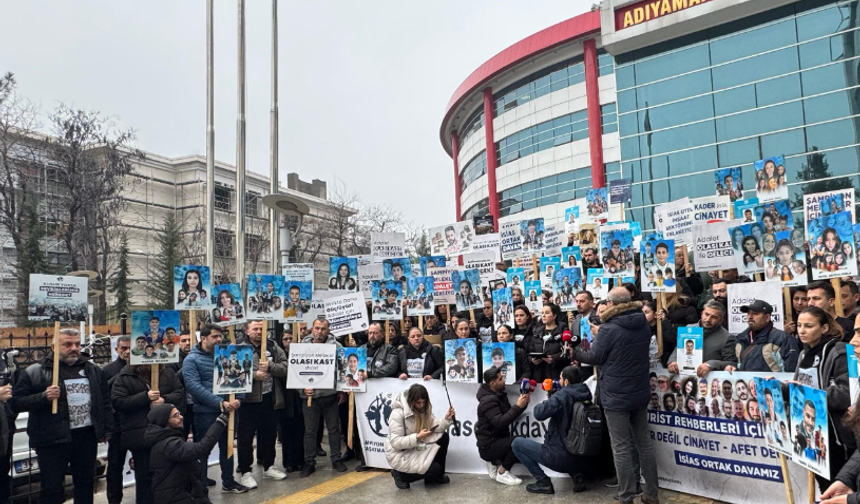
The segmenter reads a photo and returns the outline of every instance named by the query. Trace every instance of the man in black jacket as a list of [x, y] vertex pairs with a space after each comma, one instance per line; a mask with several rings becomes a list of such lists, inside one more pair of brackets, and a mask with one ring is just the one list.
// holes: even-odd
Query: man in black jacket
[[554, 490], [551, 480], [539, 465], [543, 465], [555, 471], [569, 473], [573, 480], [573, 492], [581, 492], [585, 490], [583, 473], [589, 465], [593, 465], [593, 457], [582, 457], [573, 455], [568, 452], [565, 445], [565, 439], [571, 425], [574, 406], [576, 402], [590, 401], [592, 396], [587, 386], [581, 382], [580, 370], [574, 366], [567, 366], [561, 371], [559, 383], [561, 389], [554, 393], [544, 402], [537, 405], [534, 410], [534, 418], [539, 421], [549, 420], [549, 424], [543, 444], [524, 437], [518, 437], [513, 440], [512, 449], [516, 456], [536, 479], [535, 483], [526, 486], [526, 490], [531, 493], [553, 494]]
[[178, 409], [171, 404], [165, 403], [154, 407], [147, 415], [149, 424], [144, 435], [144, 442], [152, 447], [150, 451], [153, 499], [160, 504], [212, 504], [207, 495], [206, 488], [200, 474], [198, 460], [207, 458], [223, 434], [228, 422], [229, 416], [226, 412], [217, 417], [199, 442], [187, 442], [187, 437], [182, 436], [183, 418]]
[[477, 416], [478, 420], [475, 426], [475, 434], [479, 454], [487, 463], [488, 473], [491, 479], [506, 485], [518, 485], [523, 482], [509, 471], [518, 460], [511, 447], [515, 437], [510, 435], [510, 425], [522, 414], [529, 402], [530, 394], [521, 394], [515, 405], [511, 406], [505, 390], [505, 376], [498, 367], [492, 366], [483, 373], [484, 382], [479, 388], [476, 395], [478, 402]]
[[[118, 428], [110, 437], [108, 444], [108, 463], [106, 471], [107, 501], [111, 504], [118, 504], [122, 502], [123, 496], [123, 470], [128, 450], [123, 449], [121, 443], [121, 432]], [[125, 367], [129, 358], [131, 347], [130, 336], [124, 335], [117, 338], [116, 346], [117, 358], [105, 366], [102, 370], [108, 383]], [[119, 425], [119, 417], [115, 414], [115, 425]]]
[[[36, 450], [41, 476], [40, 502], [52, 504], [64, 502], [64, 476], [70, 466], [74, 487], [74, 500], [76, 504], [93, 503], [93, 480], [98, 441], [107, 441], [107, 437], [114, 429], [114, 415], [111, 407], [109, 387], [102, 371], [98, 366], [81, 357], [81, 342], [78, 330], [67, 328], [59, 331], [59, 348], [51, 348], [59, 354], [59, 386], [52, 386], [53, 352], [49, 353], [45, 359], [28, 367], [14, 386], [11, 402], [15, 412], [29, 411], [27, 428], [31, 446]], [[52, 402], [58, 399], [58, 413], [52, 415]]]
[[[584, 363], [599, 366], [598, 379], [599, 400], [605, 411], [619, 484], [618, 499], [622, 504], [630, 504], [635, 496], [638, 482], [634, 476], [634, 450], [638, 453], [642, 474], [645, 480], [645, 490], [642, 499], [643, 504], [654, 504], [658, 502], [656, 458], [650, 438], [647, 416], [647, 407], [650, 401], [649, 370], [649, 357], [651, 332], [642, 310], [642, 302], [631, 302], [631, 293], [622, 287], [611, 289], [607, 297], [608, 308], [600, 315], [603, 323], [594, 339], [590, 350], [575, 348], [574, 359]], [[578, 338], [571, 343], [576, 344], [580, 342]]]
[[120, 420], [118, 431], [122, 432], [121, 442], [123, 451], [131, 451], [134, 463], [135, 483], [135, 504], [148, 504], [153, 502], [152, 485], [149, 456], [151, 447], [144, 442], [144, 434], [148, 424], [147, 415], [152, 407], [165, 403], [178, 404], [182, 401], [185, 391], [171, 366], [159, 366], [159, 387], [152, 391], [151, 382], [152, 369], [150, 365], [137, 365], [124, 367], [113, 380], [111, 387], [112, 404]]

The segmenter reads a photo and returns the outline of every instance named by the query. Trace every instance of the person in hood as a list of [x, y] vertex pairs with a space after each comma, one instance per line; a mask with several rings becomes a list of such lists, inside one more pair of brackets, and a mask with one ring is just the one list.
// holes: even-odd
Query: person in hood
[[[602, 323], [589, 351], [576, 347], [574, 351], [574, 359], [583, 363], [599, 366], [598, 383], [601, 404], [604, 408], [618, 480], [618, 500], [623, 504], [631, 503], [636, 493], [638, 480], [634, 475], [634, 449], [638, 454], [642, 475], [645, 481], [643, 504], [658, 504], [657, 473], [656, 459], [650, 436], [647, 418], [647, 408], [650, 401], [649, 368], [649, 357], [651, 333], [640, 302], [632, 302], [629, 291], [620, 286], [611, 290], [607, 297], [607, 308], [600, 316]], [[580, 339], [570, 341], [577, 346]]]
[[[333, 469], [338, 472], [344, 472], [348, 469], [341, 459], [341, 433], [339, 411], [339, 404], [346, 400], [346, 395], [333, 387], [328, 389], [319, 388], [315, 389], [307, 388], [301, 391], [303, 417], [305, 429], [303, 442], [304, 450], [304, 462], [300, 477], [304, 478], [310, 476], [315, 470], [317, 448], [317, 434], [320, 427], [320, 419], [323, 418], [328, 434], [330, 450], [329, 454]], [[318, 318], [313, 321], [312, 328], [312, 334], [305, 338], [301, 343], [325, 344], [336, 345], [336, 355], [340, 355], [342, 347], [329, 332], [329, 323], [326, 319]], [[313, 398], [309, 406], [307, 402], [308, 397]]]
[[[705, 377], [710, 371], [722, 371], [728, 366], [737, 366], [737, 358], [734, 351], [735, 340], [722, 325], [725, 314], [723, 305], [717, 301], [711, 299], [705, 305], [701, 315], [701, 319], [698, 324], [692, 324], [691, 327], [701, 327], [703, 331], [703, 363], [698, 366], [696, 372], [699, 377]], [[677, 363], [677, 348], [669, 358], [668, 370], [674, 374], [679, 374], [680, 370]]]
[[[74, 487], [74, 500], [76, 504], [93, 503], [93, 484], [98, 441], [105, 441], [114, 430], [114, 414], [111, 404], [108, 384], [101, 369], [81, 355], [81, 342], [79, 330], [66, 328], [59, 331], [58, 348], [52, 344], [52, 350], [42, 361], [29, 365], [13, 387], [12, 408], [15, 412], [29, 412], [27, 428], [30, 444], [36, 451], [41, 477], [41, 486], [39, 502], [52, 504], [64, 502], [64, 480], [66, 472], [71, 471]], [[57, 386], [52, 386], [53, 372], [53, 352], [59, 352], [59, 374]], [[57, 413], [52, 415], [52, 403], [57, 399]]]
[[151, 409], [147, 415], [148, 424], [143, 437], [144, 444], [151, 446], [150, 457], [150, 469], [152, 476], [152, 492], [155, 502], [162, 504], [212, 504], [208, 498], [205, 483], [200, 474], [198, 460], [205, 460], [226, 431], [229, 417], [228, 412], [220, 413], [199, 442], [187, 442], [187, 436], [183, 436], [183, 417], [178, 408], [169, 403], [161, 403]]
[[748, 329], [736, 335], [735, 340], [735, 353], [738, 360], [738, 366], [726, 365], [725, 370], [731, 372], [737, 370], [755, 372], [792, 372], [796, 369], [798, 360], [798, 344], [796, 340], [774, 326], [771, 316], [774, 310], [770, 304], [762, 300], [756, 300], [749, 305], [741, 307], [741, 312], [747, 314]]
[[480, 457], [486, 461], [489, 477], [499, 483], [507, 485], [518, 485], [523, 482], [509, 471], [519, 461], [511, 448], [516, 437], [510, 435], [510, 426], [524, 411], [530, 400], [530, 394], [521, 394], [514, 406], [510, 405], [505, 388], [505, 375], [500, 368], [491, 367], [483, 373], [484, 382], [479, 388], [476, 395], [478, 402], [477, 414], [478, 420], [475, 426], [475, 436]]
[[440, 420], [433, 415], [432, 407], [427, 389], [422, 384], [415, 384], [392, 400], [392, 409], [388, 422], [389, 432], [384, 445], [386, 458], [392, 469], [391, 474], [398, 489], [410, 489], [410, 483], [423, 479], [426, 484], [446, 484], [451, 481], [445, 473], [446, 461], [449, 442], [448, 428], [455, 415], [454, 409], [449, 407], [444, 418]]
[[562, 370], [559, 382], [561, 388], [545, 401], [534, 408], [534, 418], [539, 421], [549, 420], [549, 424], [543, 444], [527, 438], [518, 437], [513, 440], [512, 449], [514, 454], [536, 480], [535, 483], [526, 486], [526, 490], [531, 493], [554, 494], [554, 488], [550, 479], [539, 465], [543, 465], [555, 471], [570, 474], [574, 483], [573, 492], [581, 492], [585, 490], [583, 473], [589, 465], [594, 465], [594, 457], [585, 457], [570, 455], [565, 446], [565, 440], [572, 421], [574, 403], [592, 400], [592, 396], [587, 386], [581, 382], [580, 370], [574, 366], [567, 366]]
[[424, 339], [422, 332], [417, 328], [413, 327], [409, 333], [408, 342], [399, 352], [400, 379], [407, 380], [410, 376], [416, 378], [423, 377], [424, 380], [437, 379], [441, 378], [444, 371], [444, 357], [441, 350]]
[[151, 378], [152, 370], [150, 365], [126, 365], [113, 380], [111, 388], [111, 397], [113, 406], [120, 420], [121, 446], [124, 451], [131, 451], [134, 462], [135, 488], [135, 502], [139, 504], [149, 504], [153, 502], [152, 485], [149, 456], [151, 447], [145, 443], [143, 438], [148, 424], [147, 416], [151, 408], [165, 403], [180, 404], [185, 391], [171, 366], [159, 366], [159, 381], [157, 390], [152, 390]]

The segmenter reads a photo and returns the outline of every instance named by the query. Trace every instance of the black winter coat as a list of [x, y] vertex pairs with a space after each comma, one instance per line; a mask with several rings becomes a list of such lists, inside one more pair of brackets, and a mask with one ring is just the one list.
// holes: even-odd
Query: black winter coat
[[[526, 356], [529, 360], [531, 372], [531, 378], [539, 382], [549, 378], [554, 379], [558, 379], [562, 370], [572, 362], [568, 357], [562, 357], [562, 351], [563, 347], [562, 338], [562, 334], [567, 328], [566, 322], [558, 320], [556, 328], [550, 331], [547, 330], [544, 324], [536, 324], [533, 330], [532, 336], [529, 347], [526, 350]], [[538, 364], [533, 364], [528, 353], [544, 353], [552, 358], [551, 364], [542, 361]], [[551, 336], [545, 340], [544, 336], [548, 331]]]
[[565, 447], [564, 441], [571, 425], [574, 402], [590, 401], [592, 396], [587, 386], [581, 383], [565, 387], [555, 393], [545, 401], [535, 406], [534, 411], [534, 418], [539, 421], [549, 420], [546, 434], [541, 453], [541, 463], [553, 470], [572, 474], [582, 472], [584, 463], [592, 457], [580, 457], [570, 454]]
[[144, 442], [151, 447], [150, 458], [150, 469], [152, 477], [153, 501], [162, 504], [212, 504], [207, 496], [205, 484], [201, 479], [198, 459], [206, 459], [224, 432], [226, 425], [215, 421], [199, 442], [191, 443], [183, 439], [181, 431], [149, 424], [144, 435]]
[[528, 352], [527, 348], [530, 348], [531, 344], [533, 329], [533, 323], [529, 323], [525, 328], [519, 328], [515, 325], [512, 329], [512, 334], [517, 348], [522, 348]]
[[[136, 450], [146, 447], [143, 437], [148, 425], [147, 415], [150, 410], [151, 402], [147, 394], [150, 388], [134, 371], [130, 366], [126, 366], [116, 377], [111, 388], [111, 398], [113, 406], [119, 416], [121, 437], [121, 447], [125, 450]], [[179, 409], [180, 405], [184, 398], [185, 390], [172, 367], [168, 366], [159, 366], [159, 391], [164, 402], [172, 404]]]
[[444, 356], [439, 348], [424, 340], [417, 350], [411, 343], [405, 344], [403, 348], [399, 351], [400, 374], [408, 374], [407, 361], [410, 359], [424, 358], [424, 369], [422, 375], [425, 376], [429, 375], [436, 379], [441, 378], [444, 371]]
[[[53, 376], [53, 353], [49, 352], [43, 360], [30, 365], [21, 375], [13, 388], [13, 396], [9, 402], [14, 412], [19, 413], [25, 411], [29, 412], [27, 428], [29, 435], [30, 445], [35, 448], [71, 442], [71, 431], [68, 412], [68, 402], [62, 380], [59, 381], [60, 395], [58, 402], [58, 414], [52, 414], [51, 402], [47, 400], [45, 390], [51, 385]], [[101, 439], [114, 431], [114, 413], [111, 405], [109, 388], [101, 368], [81, 356], [77, 363], [85, 362], [85, 373], [90, 385], [91, 401], [90, 415], [96, 438]], [[60, 361], [60, 366], [67, 365]]]
[[506, 391], [495, 392], [486, 384], [481, 384], [476, 394], [478, 402], [477, 415], [478, 419], [475, 428], [475, 434], [478, 449], [482, 450], [493, 442], [510, 436], [510, 425], [525, 411], [516, 404], [511, 405], [508, 399]]
[[855, 451], [850, 458], [838, 473], [835, 479], [843, 483], [851, 489], [854, 493], [847, 495], [847, 504], [860, 504], [860, 479], [860, 451]]
[[601, 314], [602, 323], [589, 351], [585, 351], [577, 346], [574, 358], [583, 363], [600, 366], [598, 373], [598, 387], [601, 405], [607, 410], [625, 412], [634, 411], [646, 407], [650, 401], [649, 372], [649, 361], [651, 330], [641, 310], [642, 302], [632, 302], [612, 306]]

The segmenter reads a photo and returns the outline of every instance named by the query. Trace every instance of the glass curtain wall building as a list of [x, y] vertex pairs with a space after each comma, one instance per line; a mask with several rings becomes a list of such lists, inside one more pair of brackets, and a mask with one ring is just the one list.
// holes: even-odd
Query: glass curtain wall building
[[603, 0], [598, 11], [577, 16], [527, 38], [490, 59], [465, 80], [451, 98], [440, 131], [442, 145], [454, 159], [457, 220], [490, 213], [502, 221], [542, 217], [550, 221], [558, 220], [573, 199], [584, 197], [586, 191], [620, 177], [632, 179], [632, 201], [624, 217], [641, 222], [644, 230], [653, 228], [653, 206], [680, 198], [715, 195], [714, 170], [736, 166], [742, 169], [746, 198], [755, 197], [753, 162], [766, 157], [784, 155], [793, 210], [801, 212], [802, 194], [860, 185], [858, 166], [860, 162], [860, 36], [857, 1], [716, 0], [629, 26], [623, 15], [647, 3], [627, 0]]

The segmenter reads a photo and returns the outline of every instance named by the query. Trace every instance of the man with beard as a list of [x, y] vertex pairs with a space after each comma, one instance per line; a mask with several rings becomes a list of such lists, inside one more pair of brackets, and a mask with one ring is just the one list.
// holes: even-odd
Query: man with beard
[[[703, 377], [712, 371], [722, 371], [728, 366], [737, 366], [737, 358], [735, 354], [735, 340], [722, 325], [725, 315], [725, 311], [723, 305], [714, 299], [706, 303], [702, 312], [700, 321], [696, 324], [692, 324], [688, 327], [703, 327], [703, 347], [702, 354], [703, 362], [696, 370], [698, 376]], [[669, 358], [668, 370], [675, 374], [679, 374], [679, 367], [677, 361], [677, 348]]]
[[[829, 281], [816, 281], [807, 286], [808, 305], [820, 308], [830, 314], [843, 329], [843, 337], [842, 341], [848, 343], [853, 336], [854, 326], [854, 318], [837, 316], [835, 309], [835, 290]], [[844, 313], [848, 314], [847, 309]]]
[[582, 248], [581, 252], [582, 256], [582, 268], [583, 272], [587, 272], [588, 269], [593, 268], [602, 268], [598, 256], [596, 252], [596, 248], [589, 246]]
[[738, 359], [738, 366], [730, 365], [726, 366], [725, 370], [731, 372], [737, 370], [753, 372], [791, 372], [796, 369], [798, 357], [798, 343], [784, 332], [775, 328], [771, 316], [774, 310], [770, 304], [762, 300], [756, 300], [749, 305], [741, 307], [741, 312], [747, 314], [747, 321], [749, 329], [738, 334], [735, 339], [735, 352]]
[[[31, 446], [35, 449], [40, 470], [41, 486], [39, 503], [60, 503], [64, 501], [64, 480], [66, 472], [70, 470], [74, 486], [74, 499], [77, 504], [93, 502], [94, 488], [94, 473], [98, 442], [107, 440], [108, 435], [114, 431], [114, 414], [110, 400], [110, 391], [102, 369], [81, 355], [81, 342], [79, 330], [66, 328], [59, 331], [58, 342], [42, 361], [32, 364], [23, 372], [15, 385], [10, 403], [14, 412], [29, 412], [27, 430]], [[59, 352], [59, 369], [58, 386], [51, 385], [53, 377], [53, 352]], [[53, 415], [51, 404], [56, 399], [58, 403], [57, 413]]]

